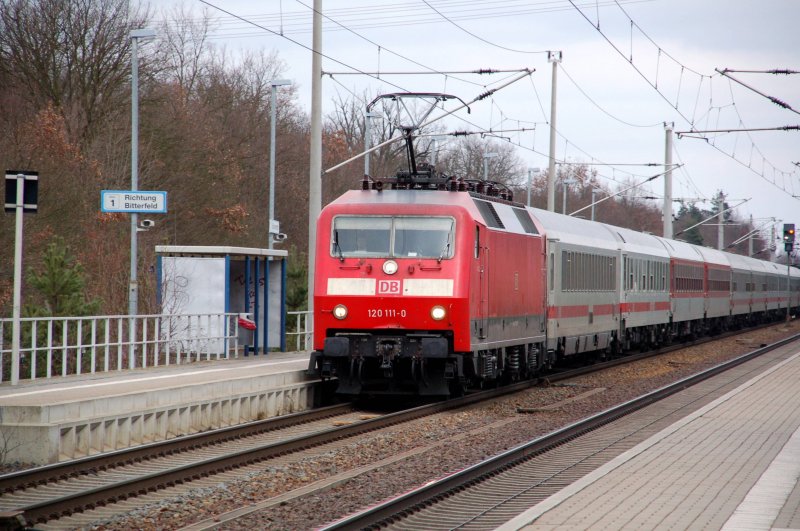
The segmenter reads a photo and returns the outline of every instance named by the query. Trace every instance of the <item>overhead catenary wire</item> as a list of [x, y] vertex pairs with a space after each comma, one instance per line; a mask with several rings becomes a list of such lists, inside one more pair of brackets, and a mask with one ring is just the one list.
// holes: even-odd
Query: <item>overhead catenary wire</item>
[[548, 53], [548, 50], [524, 50], [516, 49], [501, 45], [486, 39], [468, 30], [454, 21], [432, 5], [428, 0], [421, 0], [421, 1], [445, 20], [460, 30], [481, 41], [494, 47], [508, 51], [526, 54], [544, 54]]
[[[322, 17], [332, 22], [342, 28], [371, 44], [378, 47], [379, 50], [384, 50], [400, 58], [418, 66], [428, 69], [432, 72], [441, 74], [443, 74], [436, 69], [425, 65], [387, 48], [378, 44], [341, 23], [328, 16], [321, 12]], [[298, 3], [309, 9], [313, 12], [315, 11], [313, 6], [309, 6], [300, 0], [294, 0]], [[460, 81], [473, 84], [478, 84], [471, 81], [457, 78]], [[375, 74], [376, 77], [381, 74]]]
[[[397, 88], [403, 88], [393, 83], [387, 82], [376, 75], [367, 73], [362, 70], [359, 69], [346, 64], [341, 61], [331, 58], [324, 54], [322, 54], [322, 56], [330, 59], [346, 67], [350, 68], [356, 72], [373, 78], [386, 83]], [[229, 14], [229, 15], [239, 19], [243, 21], [248, 22], [254, 25], [255, 26], [275, 34], [275, 32], [269, 29], [264, 27], [257, 24], [255, 24], [244, 18], [229, 12], [216, 6], [212, 4], [206, 0], [199, 0], [202, 2], [221, 11]], [[311, 50], [310, 48], [294, 40], [284, 36], [286, 39], [307, 49]], [[439, 72], [434, 69], [432, 69], [414, 61], [411, 61], [417, 64], [426, 68], [428, 68], [434, 72]], [[368, 39], [364, 38], [364, 39], [373, 44], [377, 46], [380, 46]], [[305, 6], [305, 4], [304, 4], [298, 0], [295, 0], [300, 4]], [[324, 15], [326, 19], [332, 20], [331, 18]], [[399, 54], [395, 54], [399, 57], [403, 58], [403, 56]], [[581, 152], [587, 153], [579, 148], [578, 148]], [[358, 35], [357, 33], [353, 32], [354, 34]], [[332, 21], [334, 22], [336, 23], [336, 21]], [[313, 8], [309, 8], [312, 9], [313, 11]], [[337, 23], [337, 24], [342, 25], [338, 23]], [[326, 173], [325, 171], [323, 174]]]
[[[510, 132], [487, 129], [480, 126], [461, 116], [454, 116], [455, 119], [462, 121], [480, 130], [470, 134], [479, 134], [485, 137], [495, 138], [504, 141], [509, 142], [516, 147], [536, 154], [547, 158], [549, 155], [537, 150], [533, 147], [529, 147], [517, 142], [513, 142], [509, 139], [498, 135], [501, 132]], [[623, 165], [604, 163], [575, 144], [570, 142], [568, 138], [558, 131], [556, 133], [566, 141], [571, 143], [576, 149], [588, 157], [593, 161], [599, 161], [593, 164], [611, 166], [619, 166]], [[331, 76], [331, 79], [344, 88], [354, 96], [363, 101], [363, 99], [348, 88]], [[597, 176], [618, 184], [623, 184], [615, 178], [600, 174]], [[642, 177], [641, 174], [626, 171], [620, 169], [619, 171], [633, 177]], [[557, 164], [571, 164], [565, 159], [557, 159]], [[456, 136], [466, 136], [467, 132], [459, 132]], [[641, 166], [640, 164], [632, 163], [631, 166]], [[580, 162], [573, 163], [577, 165], [583, 164]], [[533, 82], [532, 85], [535, 91], [535, 85]], [[532, 76], [527, 77], [532, 81]], [[395, 137], [398, 140], [402, 137]], [[507, 119], [514, 120], [512, 117]], [[535, 130], [535, 127], [529, 130]], [[329, 172], [336, 168], [332, 168]], [[546, 121], [543, 123], [550, 123]], [[376, 146], [378, 148], [383, 146]], [[358, 158], [357, 155], [354, 160]]]
[[[773, 164], [762, 154], [760, 149], [753, 143], [751, 138], [751, 147], [753, 151], [757, 151], [762, 161], [762, 169], [760, 173], [753, 165], [736, 159], [736, 153], [735, 149], [732, 155], [718, 146], [714, 146], [720, 153], [734, 159], [740, 164], [744, 165], [753, 172], [768, 180], [767, 177], [770, 168], [764, 168], [765, 165], [772, 168], [772, 173], [778, 173], [777, 179], [773, 178], [771, 183], [786, 192], [787, 186], [786, 179], [791, 177], [797, 172], [789, 173], [779, 169]], [[252, 24], [252, 22], [237, 16], [231, 14], [232, 17], [243, 22], [245, 22], [252, 26], [284, 38], [286, 33], [292, 33], [289, 26], [290, 20], [288, 16], [288, 12], [284, 12], [282, 8], [280, 16], [278, 20], [285, 31], [276, 32], [257, 24]], [[559, 136], [565, 140], [567, 147], [571, 146], [579, 151], [593, 160], [597, 160], [597, 159], [584, 150], [580, 148], [573, 142], [559, 131]], [[700, 75], [700, 87], [698, 87], [698, 94], [697, 101], [700, 101], [701, 90], [705, 84], [705, 77], [708, 77], [709, 81], [712, 79], [711, 76], [704, 76], [695, 71], [690, 68], [686, 67], [686, 73]], [[352, 67], [345, 62], [333, 58], [323, 54], [322, 56], [346, 67], [347, 68], [353, 68], [354, 72], [352, 73], [360, 73], [360, 69]], [[514, 143], [514, 145], [526, 150], [544, 156], [548, 156], [541, 153], [535, 149], [535, 135], [534, 138], [534, 145], [529, 150], [528, 146], [518, 142]], [[381, 83], [385, 83], [389, 86], [391, 86], [401, 90], [406, 90], [397, 84], [389, 82], [392, 80], [387, 80], [374, 76], [368, 76], [372, 77]], [[647, 37], [647, 39], [655, 45], [655, 43], [639, 26], [631, 20], [631, 27], [636, 27], [637, 30]], [[449, 13], [442, 7], [442, 3], [437, 2], [436, 5], [447, 17], [457, 19]], [[347, 24], [338, 26], [338, 29], [352, 31], [355, 25], [349, 25], [345, 26]], [[444, 76], [446, 78], [453, 75], [446, 72], [435, 71], [435, 69], [431, 69], [432, 73], [437, 73]], [[206, 0], [202, 0], [200, 1], [224, 13], [228, 13], [227, 11], [221, 10]], [[492, 129], [497, 130], [494, 123], [491, 123], [487, 135], [488, 136], [492, 136]], [[675, 58], [664, 51], [664, 57], [674, 61], [679, 64]], [[656, 79], [655, 84], [651, 83], [657, 90], [661, 90], [660, 83], [658, 83], [658, 79]], [[676, 105], [672, 106], [681, 114], [683, 113], [677, 108], [683, 106], [678, 104], [680, 100], [676, 100]], [[503, 121], [510, 119], [513, 119], [501, 112], [501, 116]], [[380, 51], [385, 51], [385, 48], [379, 44], [375, 43], [374, 44]], [[536, 91], [536, 86], [531, 77], [532, 86], [538, 98], [538, 91]], [[571, 9], [576, 9], [576, 3], [570, 0]], [[611, 2], [600, 2], [596, 5], [611, 5]], [[350, 11], [351, 14], [355, 14], [357, 10], [363, 11], [363, 8], [359, 8]], [[480, 85], [469, 80], [460, 79], [460, 81]], [[721, 108], [717, 109], [717, 119], [719, 120]], [[613, 2], [624, 12], [619, 2]], [[475, 3], [471, 3], [461, 4], [469, 6]], [[296, 44], [300, 44], [290, 39], [286, 39]], [[337, 11], [343, 15], [346, 11]], [[583, 7], [583, 5], [578, 1], [578, 6]], [[691, 123], [695, 123], [693, 115]], [[507, 14], [503, 15], [499, 14], [498, 16], [508, 16]], [[793, 182], [790, 182], [790, 187], [793, 186]], [[306, 49], [310, 49], [306, 46], [302, 46]], [[659, 52], [661, 55], [661, 48], [659, 47]], [[685, 65], [681, 65], [682, 71]], [[597, 27], [599, 28], [599, 17]], [[508, 141], [509, 139], [504, 138], [502, 139]], [[707, 117], [707, 119], [714, 118], [712, 117]], [[468, 20], [468, 18], [464, 18], [463, 20]], [[365, 72], [366, 76], [370, 74]], [[781, 181], [781, 176], [783, 177], [783, 181]], [[627, 124], [631, 126], [635, 124]], [[302, 2], [297, 2], [302, 5]], [[566, 154], [563, 158], [566, 159]], [[401, 58], [408, 59], [401, 56]], [[540, 100], [540, 107], [542, 107]], [[461, 119], [463, 118], [459, 117], [457, 118]], [[471, 123], [468, 120], [467, 123]], [[751, 164], [752, 162], [752, 156], [751, 158]]]
[[[455, 108], [425, 122], [417, 125], [417, 129], [421, 129], [454, 113], [474, 103], [484, 99], [490, 96], [496, 92], [521, 79], [532, 74], [534, 70], [526, 70], [526, 71], [500, 86], [480, 94], [469, 102], [463, 103]], [[322, 172], [323, 175], [327, 174], [374, 151], [399, 140], [405, 138], [401, 136], [399, 137], [393, 137], [375, 146]]]
[[706, 223], [711, 220], [716, 218], [721, 215], [736, 208], [749, 201], [752, 198], [741, 200], [738, 204], [737, 204], [721, 211], [713, 214], [713, 215], [695, 224], [680, 231], [674, 235], [676, 237], [698, 226]]
[[481, 75], [503, 73], [517, 73], [527, 70], [523, 68], [509, 69], [494, 69], [488, 68], [486, 69], [443, 71], [433, 70], [425, 72], [415, 71], [368, 71], [364, 72], [342, 71], [338, 72], [332, 71], [324, 71], [323, 75], [359, 75], [363, 74], [384, 75], [441, 75], [464, 74], [476, 74]]
[[[299, 42], [284, 35], [280, 35], [274, 31], [251, 21], [244, 17], [237, 15], [219, 7], [206, 0], [199, 0], [203, 3], [219, 11], [227, 14], [232, 17], [252, 25], [258, 28], [273, 34], [278, 35], [295, 44], [314, 53], [313, 49]], [[366, 73], [359, 69], [324, 54], [320, 54], [321, 56], [329, 59], [347, 68], [350, 68], [356, 72], [366, 75], [401, 90], [407, 90], [393, 83], [380, 79], [380, 77]], [[377, 146], [369, 151], [371, 152], [378, 148], [383, 146]], [[474, 84], [485, 87], [485, 85], [474, 83]], [[490, 91], [485, 94], [490, 94], [495, 91]], [[330, 169], [326, 171], [333, 171]], [[432, 69], [435, 73], [435, 69]], [[350, 161], [345, 161], [346, 163]]]
[[783, 108], [800, 115], [800, 111], [797, 111], [788, 104], [777, 98], [768, 95], [734, 77], [728, 73], [732, 70], [726, 69], [715, 69], [717, 72], [735, 82], [745, 87], [775, 104]]
[[[694, 70], [685, 65], [666, 52], [651, 38], [641, 28], [619, 4], [618, 7], [629, 21], [631, 26], [637, 28], [658, 50], [681, 66], [681, 82], [678, 89], [679, 94], [684, 72], [689, 72], [699, 76], [700, 80], [693, 116], [690, 120], [679, 107], [679, 98], [674, 105], [658, 87], [656, 83], [651, 81], [634, 62], [632, 55], [628, 57], [599, 27], [599, 25], [595, 26], [586, 14], [575, 4], [574, 0], [568, 0], [574, 8], [607, 42], [657, 93], [664, 100], [689, 124], [692, 129], [696, 128], [696, 113], [703, 81], [708, 78], [710, 83], [712, 78]], [[736, 158], [735, 154], [728, 153], [717, 146], [712, 142], [707, 142], [710, 146], [714, 147], [718, 152], [746, 167], [784, 192], [789, 193], [784, 186], [779, 186], [773, 181], [768, 180], [763, 172], [760, 173], [751, 168], [750, 164], [746, 164]], [[781, 171], [762, 154], [762, 160], [764, 164], [768, 164], [776, 171], [780, 171], [784, 176], [789, 175]], [[713, 105], [713, 89], [709, 86], [710, 102], [709, 106]], [[758, 148], [751, 138], [751, 144], [754, 149]], [[709, 118], [708, 113], [705, 114]]]
[[[673, 104], [657, 87], [634, 63], [632, 57], [628, 58], [619, 48], [604, 32], [594, 25], [586, 14], [576, 5], [574, 0], [568, 0], [575, 10], [588, 22], [595, 28], [606, 41], [620, 56], [624, 58], [627, 63], [656, 91], [667, 104], [671, 107], [688, 123], [693, 125], [693, 121], [688, 118], [678, 107], [677, 104]], [[693, 72], [694, 71], [682, 65], [682, 69], [687, 69]], [[697, 74], [703, 77], [708, 77], [701, 74]], [[632, 24], [633, 20], [628, 17]]]
[[[764, 128], [754, 128], [732, 129], [693, 130], [685, 131], [675, 131], [675, 133], [679, 138], [682, 136], [689, 136], [693, 134], [721, 133], [744, 132], [771, 131], [783, 131], [800, 130], [800, 125], [787, 125], [785, 126], [780, 126]], [[696, 138], [701, 138], [707, 140], [707, 137], [693, 137]]]
[[[442, 18], [434, 13], [420, 9], [419, 4], [413, 3], [381, 2], [375, 1], [365, 6], [333, 8], [325, 11], [350, 28], [358, 30], [441, 24]], [[573, 9], [562, 1], [535, 4], [527, 0], [513, 0], [486, 2], [475, 2], [471, 0], [447, 1], [440, 0], [435, 3], [442, 9], [450, 9], [454, 11], [448, 18], [461, 21], [478, 20], [482, 21], [494, 18], [515, 17], [565, 11]], [[305, 11], [286, 11], [281, 8], [280, 12], [249, 15], [249, 19], [260, 24], [276, 26], [278, 34], [311, 34], [311, 25]], [[254, 33], [238, 26], [242, 20], [232, 16], [232, 20], [221, 20], [222, 31], [216, 38], [223, 39], [252, 37]], [[344, 31], [342, 27], [325, 27], [323, 32], [333, 32]], [[599, 3], [604, 7], [614, 4], [609, 0], [605, 0]], [[637, 3], [650, 0], [626, 0], [622, 3]]]
[[[473, 134], [480, 134], [481, 136], [493, 138], [511, 143], [516, 147], [544, 157], [548, 156], [547, 154], [537, 150], [533, 147], [526, 146], [518, 142], [513, 142], [505, 137], [497, 136], [497, 131], [493, 131], [485, 128], [461, 116], [455, 115], [452, 117], [479, 130], [474, 132], [459, 131], [450, 136], [465, 136]], [[330, 76], [331, 80], [348, 92], [355, 98], [361, 101], [366, 106], [367, 103], [365, 99], [351, 90], [339, 81], [334, 76]], [[599, 175], [611, 181], [619, 183], [619, 181], [607, 176]], [[558, 159], [556, 163], [566, 163], [567, 161]], [[541, 123], [549, 123], [548, 122], [527, 122], [532, 124]], [[594, 160], [599, 160], [589, 154], [586, 154]], [[429, 135], [422, 134], [415, 136], [422, 137]], [[377, 149], [384, 146], [375, 146], [373, 150]], [[364, 154], [352, 158], [355, 160]], [[326, 171], [332, 171], [337, 168], [333, 168]], [[535, 127], [528, 130], [535, 131]], [[396, 137], [396, 141], [403, 137]], [[634, 174], [629, 174], [633, 176], [639, 176]], [[533, 76], [528, 76], [529, 80]], [[346, 164], [351, 161], [345, 161]]]
[[671, 170], [667, 170], [667, 171], [656, 174], [649, 177], [643, 181], [635, 184], [627, 188], [620, 190], [613, 194], [607, 196], [599, 200], [594, 203], [577, 210], [568, 215], [572, 216], [589, 208], [605, 201], [623, 193], [627, 191], [641, 186], [665, 174]]
[[586, 99], [592, 103], [596, 108], [611, 118], [623, 124], [631, 127], [642, 128], [658, 127], [662, 125], [662, 123], [658, 122], [651, 124], [635, 124], [617, 117], [606, 110], [587, 94], [585, 90], [573, 79], [564, 67], [563, 63], [558, 65], [560, 69]]
[[[319, 53], [320, 56], [352, 70], [363, 73], [361, 70], [344, 62], [323, 53], [317, 52], [311, 47], [287, 36], [278, 33], [273, 30], [242, 17], [220, 7], [207, 0], [197, 0], [214, 9], [227, 14], [232, 17], [236, 18], [253, 26], [273, 34], [287, 40], [292, 43], [313, 53]], [[382, 80], [375, 75], [363, 74], [385, 83], [401, 90], [405, 90], [404, 88], [393, 83]]]

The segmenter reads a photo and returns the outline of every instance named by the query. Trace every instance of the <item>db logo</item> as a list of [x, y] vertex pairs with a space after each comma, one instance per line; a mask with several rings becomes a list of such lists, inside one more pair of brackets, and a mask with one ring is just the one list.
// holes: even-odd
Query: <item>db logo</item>
[[401, 291], [401, 284], [400, 280], [379, 280], [378, 283], [378, 294], [400, 295]]

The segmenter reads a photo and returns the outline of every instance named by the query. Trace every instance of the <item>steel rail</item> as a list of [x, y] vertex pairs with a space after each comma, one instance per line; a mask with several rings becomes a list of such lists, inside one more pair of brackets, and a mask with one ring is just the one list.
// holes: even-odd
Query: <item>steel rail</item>
[[335, 405], [304, 412], [295, 413], [273, 418], [249, 422], [244, 424], [232, 426], [114, 451], [0, 475], [0, 493], [7, 493], [68, 478], [86, 475], [136, 462], [148, 460], [263, 433], [343, 414], [355, 408], [352, 403]]
[[[143, 494], [279, 456], [322, 445], [443, 411], [460, 407], [517, 391], [535, 385], [536, 381], [526, 381], [509, 386], [485, 391], [437, 403], [424, 405], [343, 426], [336, 427], [314, 433], [202, 460], [192, 464], [175, 467], [83, 491], [73, 493], [17, 508], [28, 522], [43, 522]], [[77, 476], [101, 469], [98, 464], [104, 457], [100, 456], [96, 459], [86, 458], [17, 473], [12, 475], [23, 479], [28, 473], [28, 483], [32, 483], [37, 474], [51, 482], [56, 473], [61, 477]], [[151, 459], [157, 454], [177, 453], [177, 448], [169, 452], [162, 451], [160, 443], [119, 452], [127, 454], [125, 462], [134, 461], [131, 456], [135, 454], [138, 460]], [[195, 448], [202, 445], [198, 440], [184, 446]], [[213, 439], [213, 432], [198, 435]], [[244, 437], [229, 435], [226, 440]], [[119, 465], [121, 458], [112, 456]], [[190, 441], [169, 441], [177, 443]]]
[[[643, 353], [625, 355], [589, 366], [549, 374], [539, 379], [527, 380], [445, 401], [429, 404], [363, 421], [240, 451], [124, 480], [111, 484], [18, 508], [29, 522], [40, 522], [136, 496], [259, 461], [321, 445], [422, 417], [520, 391], [538, 385], [551, 383], [706, 342], [719, 339], [726, 335], [704, 338]], [[171, 455], [330, 417], [354, 410], [354, 404], [348, 403], [220, 429], [45, 466], [0, 476], [0, 492], [11, 492], [55, 481], [94, 474], [128, 464]]]
[[377, 529], [399, 520], [421, 508], [428, 506], [456, 491], [463, 491], [471, 486], [564, 443], [698, 383], [789, 343], [800, 339], [800, 333], [715, 366], [604, 411], [469, 467], [429, 483], [424, 486], [322, 527], [324, 531], [362, 529]]

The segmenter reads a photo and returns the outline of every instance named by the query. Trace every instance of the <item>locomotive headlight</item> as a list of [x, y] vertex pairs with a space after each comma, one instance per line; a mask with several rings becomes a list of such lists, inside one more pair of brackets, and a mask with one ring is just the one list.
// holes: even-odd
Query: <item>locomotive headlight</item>
[[332, 312], [334, 317], [340, 320], [346, 319], [348, 311], [345, 305], [339, 304], [334, 307]]
[[439, 321], [445, 318], [446, 314], [446, 309], [442, 306], [436, 305], [431, 310], [431, 316], [434, 320]]
[[398, 269], [398, 263], [393, 260], [388, 260], [383, 263], [382, 269], [384, 273], [388, 275], [392, 275], [396, 273]]

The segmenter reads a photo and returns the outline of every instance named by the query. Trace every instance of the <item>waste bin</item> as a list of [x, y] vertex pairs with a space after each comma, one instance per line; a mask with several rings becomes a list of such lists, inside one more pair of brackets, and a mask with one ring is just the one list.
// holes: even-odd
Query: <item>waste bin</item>
[[239, 313], [238, 320], [238, 340], [240, 345], [243, 345], [245, 355], [251, 350], [254, 344], [254, 335], [257, 327], [252, 314], [246, 313]]

